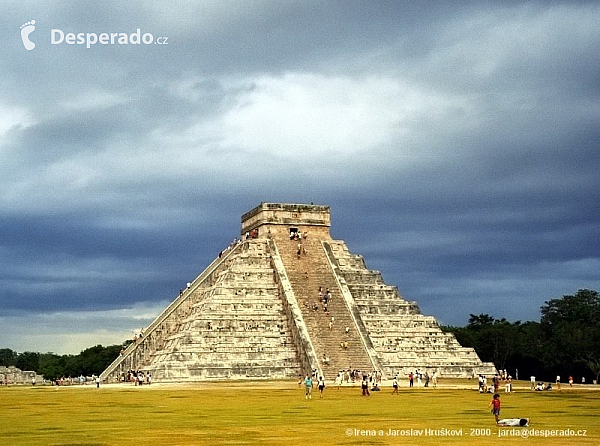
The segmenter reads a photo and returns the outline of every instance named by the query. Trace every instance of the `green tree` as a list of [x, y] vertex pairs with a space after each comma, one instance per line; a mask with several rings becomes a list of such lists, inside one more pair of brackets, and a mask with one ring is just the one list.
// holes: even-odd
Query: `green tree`
[[559, 299], [552, 299], [546, 302], [541, 308], [541, 326], [547, 338], [546, 347], [544, 351], [544, 362], [558, 375], [576, 374], [583, 375], [591, 362], [600, 361], [600, 296], [597, 291], [583, 289], [572, 295], [566, 295]]
[[446, 328], [447, 331], [452, 331], [461, 345], [474, 348], [482, 361], [487, 362], [493, 362], [498, 369], [507, 369], [511, 364], [510, 358], [515, 349], [518, 339], [518, 330], [519, 322], [514, 325], [503, 318], [498, 320], [487, 314], [483, 314], [477, 315], [471, 314], [467, 326], [459, 329], [452, 327]]
[[7, 348], [2, 348], [4, 349], [0, 349], [0, 366], [15, 366], [18, 355], [17, 352]]
[[485, 327], [490, 325], [494, 323], [495, 319], [491, 316], [487, 314], [482, 314], [478, 315], [470, 314], [470, 317], [468, 321], [468, 327], [474, 328], [481, 327]]
[[519, 371], [520, 378], [526, 378], [532, 375], [540, 377], [548, 375], [543, 358], [543, 352], [546, 347], [546, 338], [544, 333], [540, 326], [539, 322], [528, 321], [523, 323], [518, 324], [514, 348], [513, 352], [510, 359], [510, 365]]
[[44, 376], [44, 379], [53, 380], [61, 377], [65, 375], [65, 357], [52, 353], [45, 353], [40, 356], [40, 367], [38, 373]]
[[600, 324], [600, 297], [599, 293], [593, 290], [581, 289], [574, 295], [566, 295], [559, 299], [553, 299], [546, 301], [544, 306], [541, 307], [541, 323], [548, 328], [551, 329], [564, 322], [575, 322], [587, 326]]
[[597, 383], [599, 381], [600, 371], [600, 358], [596, 357], [597, 358], [589, 357], [585, 360], [585, 363], [590, 370], [595, 374], [595, 379]]
[[23, 371], [35, 371], [39, 370], [39, 366], [40, 354], [36, 352], [26, 352], [18, 354], [18, 356], [15, 365]]
[[35, 371], [44, 376], [45, 379], [51, 380], [62, 377], [76, 377], [80, 375], [89, 376], [94, 374], [98, 375], [118, 356], [125, 343], [120, 345], [114, 345], [105, 347], [99, 345], [85, 349], [77, 355], [58, 355], [54, 353], [45, 353], [31, 352], [17, 353], [9, 349], [0, 349], [0, 366], [9, 366], [13, 365], [24, 371]]
[[86, 376], [90, 376], [93, 374], [98, 375], [116, 358], [123, 347], [120, 345], [115, 345], [104, 347], [100, 344], [84, 350], [78, 355], [76, 363], [76, 374], [82, 374]]

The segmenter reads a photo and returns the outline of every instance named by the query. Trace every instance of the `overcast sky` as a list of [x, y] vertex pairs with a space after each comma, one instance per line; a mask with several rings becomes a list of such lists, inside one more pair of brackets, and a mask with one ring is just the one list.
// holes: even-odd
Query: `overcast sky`
[[[55, 2], [11, 0], [0, 3], [0, 348], [75, 354], [87, 347], [120, 343], [153, 320], [187, 282], [196, 277], [239, 232], [241, 215], [264, 201], [331, 205], [333, 238], [345, 240], [351, 252], [363, 255], [369, 268], [381, 271], [385, 281], [443, 324], [465, 325], [470, 314], [485, 313], [512, 321], [538, 320], [543, 302], [586, 288], [600, 290], [600, 6], [598, 2], [438, 1], [152, 1]], [[93, 35], [109, 37], [92, 45]], [[25, 35], [36, 47], [26, 50]], [[118, 43], [124, 32], [128, 43]]]

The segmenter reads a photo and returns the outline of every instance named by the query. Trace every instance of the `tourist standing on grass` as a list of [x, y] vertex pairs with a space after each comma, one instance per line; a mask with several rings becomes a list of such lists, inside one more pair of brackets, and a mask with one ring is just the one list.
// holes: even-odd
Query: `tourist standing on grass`
[[313, 382], [311, 376], [307, 374], [304, 381], [305, 387], [305, 399], [312, 399], [312, 392]]
[[392, 385], [393, 389], [393, 390], [392, 394], [398, 394], [398, 384], [397, 377], [394, 377]]
[[493, 379], [493, 381], [494, 393], [498, 393], [499, 389], [500, 382], [500, 378], [499, 378], [498, 374], [496, 374]]
[[509, 375], [507, 379], [507, 381], [505, 387], [505, 392], [509, 393], [512, 392], [512, 377]]
[[494, 414], [496, 424], [498, 424], [500, 411], [500, 404], [501, 406], [500, 399], [500, 395], [497, 393], [495, 393], [488, 407], [492, 407], [492, 409], [491, 413]]
[[414, 381], [414, 376], [412, 372], [410, 372], [409, 377], [409, 387], [413, 387]]
[[318, 382], [318, 391], [319, 389], [320, 398], [323, 398], [323, 393], [325, 386], [325, 382], [323, 377], [321, 376], [320, 375]]
[[370, 395], [369, 390], [369, 385], [366, 374], [365, 376], [364, 374], [361, 386], [362, 390], [362, 396], [368, 396]]

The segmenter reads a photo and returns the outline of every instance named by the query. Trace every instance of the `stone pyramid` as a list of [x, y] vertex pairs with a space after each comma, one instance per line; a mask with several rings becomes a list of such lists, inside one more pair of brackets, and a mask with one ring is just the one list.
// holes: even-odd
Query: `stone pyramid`
[[493, 363], [482, 363], [473, 349], [460, 346], [453, 335], [442, 331], [433, 316], [423, 316], [416, 303], [404, 300], [396, 287], [385, 284], [379, 272], [369, 270], [361, 256], [351, 254], [343, 241], [330, 239], [330, 208], [326, 206], [297, 204], [262, 203], [242, 216], [241, 236], [219, 255], [152, 323], [102, 374], [101, 378], [110, 382], [120, 381], [132, 369], [151, 373], [153, 381], [196, 381], [212, 379], [280, 378], [293, 377], [313, 371], [331, 380], [342, 370], [381, 371], [384, 377], [405, 376], [412, 371], [437, 372], [438, 376], [456, 377], [496, 373]]

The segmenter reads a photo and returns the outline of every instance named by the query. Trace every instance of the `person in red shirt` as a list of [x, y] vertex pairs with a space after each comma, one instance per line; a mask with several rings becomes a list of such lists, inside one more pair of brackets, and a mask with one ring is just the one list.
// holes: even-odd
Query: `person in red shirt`
[[492, 407], [492, 409], [491, 413], [493, 413], [495, 418], [496, 424], [498, 424], [500, 411], [500, 404], [501, 406], [500, 399], [500, 395], [497, 393], [495, 393], [488, 407]]

